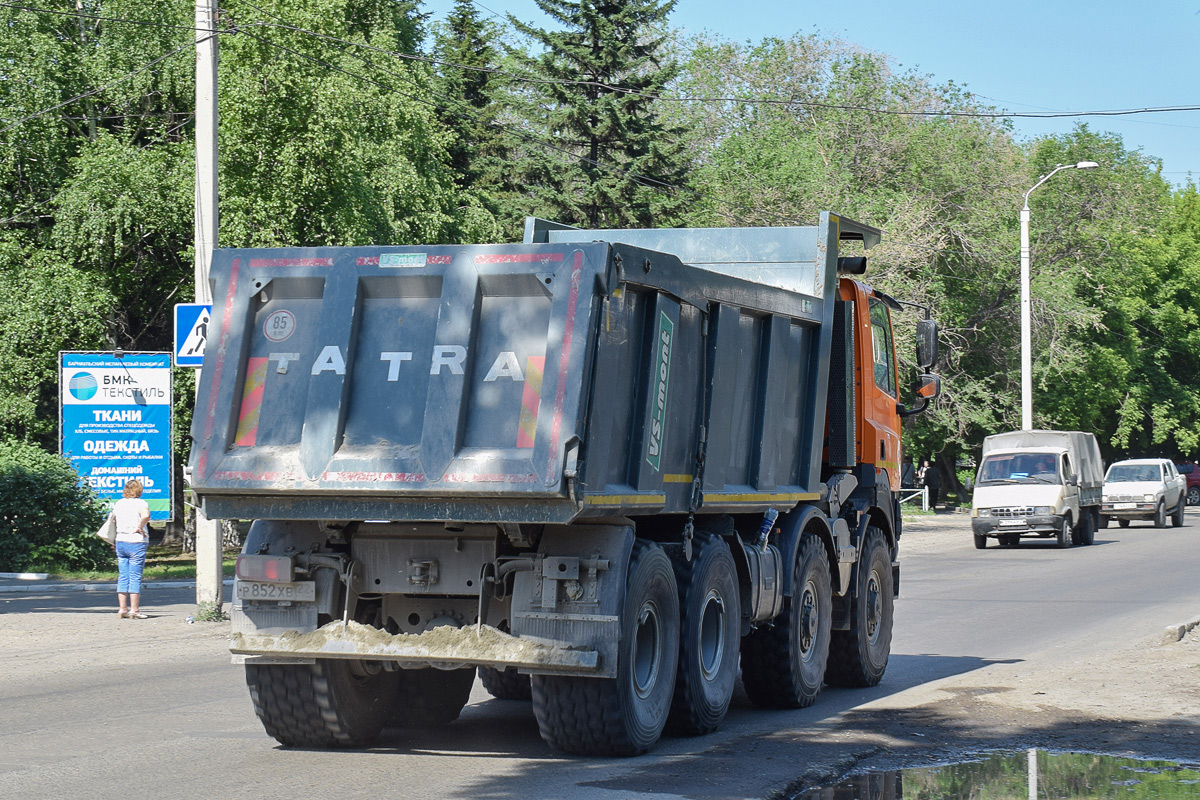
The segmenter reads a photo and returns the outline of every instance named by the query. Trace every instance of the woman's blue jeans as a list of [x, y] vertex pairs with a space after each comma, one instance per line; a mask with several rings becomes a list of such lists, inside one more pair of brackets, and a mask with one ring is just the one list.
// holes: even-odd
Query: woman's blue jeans
[[140, 594], [142, 586], [142, 577], [148, 546], [146, 542], [137, 543], [118, 541], [116, 545], [116, 550], [119, 574], [117, 592], [122, 593]]

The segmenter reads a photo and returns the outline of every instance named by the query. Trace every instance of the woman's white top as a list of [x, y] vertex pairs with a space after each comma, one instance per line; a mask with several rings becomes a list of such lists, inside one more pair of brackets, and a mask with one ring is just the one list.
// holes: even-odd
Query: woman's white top
[[142, 519], [148, 517], [150, 513], [148, 503], [140, 498], [122, 498], [113, 506], [113, 513], [116, 519], [117, 541], [140, 543], [148, 541], [148, 533], [142, 529]]

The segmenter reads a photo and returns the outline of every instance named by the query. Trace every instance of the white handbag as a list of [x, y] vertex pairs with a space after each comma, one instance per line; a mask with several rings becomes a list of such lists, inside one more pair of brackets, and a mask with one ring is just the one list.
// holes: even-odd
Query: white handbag
[[95, 534], [110, 545], [115, 544], [117, 533], [115, 515], [111, 513], [105, 522]]

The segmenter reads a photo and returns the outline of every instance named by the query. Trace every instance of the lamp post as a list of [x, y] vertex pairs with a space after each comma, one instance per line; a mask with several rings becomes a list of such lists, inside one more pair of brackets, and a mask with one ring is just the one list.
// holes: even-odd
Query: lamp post
[[1089, 169], [1098, 168], [1099, 164], [1093, 161], [1082, 161], [1075, 164], [1059, 165], [1049, 173], [1038, 180], [1024, 195], [1024, 203], [1020, 215], [1020, 254], [1021, 262], [1020, 287], [1021, 295], [1020, 299], [1022, 398], [1022, 430], [1032, 430], [1031, 326], [1030, 317], [1031, 306], [1030, 293], [1030, 249], [1029, 238], [1030, 220], [1029, 197], [1032, 192], [1061, 170], [1070, 169]]

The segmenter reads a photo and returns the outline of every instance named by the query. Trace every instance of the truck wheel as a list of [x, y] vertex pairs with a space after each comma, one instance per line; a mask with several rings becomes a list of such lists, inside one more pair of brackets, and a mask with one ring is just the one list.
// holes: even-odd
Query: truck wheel
[[974, 545], [976, 549], [985, 549], [987, 545], [987, 541], [988, 537], [985, 535], [975, 534], [973, 535], [974, 541]]
[[678, 590], [670, 560], [659, 545], [640, 539], [635, 542], [627, 577], [626, 592], [620, 620], [621, 631], [615, 679], [537, 675], [532, 676], [533, 708], [542, 738], [553, 747], [567, 753], [601, 756], [634, 756], [645, 752], [658, 741], [666, 722], [673, 697], [680, 644]]
[[810, 706], [816, 699], [822, 687], [830, 646], [832, 593], [829, 561], [823, 543], [816, 535], [807, 533], [802, 536], [793, 570], [792, 596], [784, 599], [783, 610], [770, 626], [759, 627], [743, 639], [741, 648], [743, 681], [748, 697], [758, 706], [776, 708], [797, 708]]
[[485, 689], [495, 698], [507, 700], [530, 700], [532, 696], [530, 677], [520, 673], [514, 668], [507, 668], [503, 670], [481, 666], [477, 669], [479, 677]]
[[1187, 495], [1187, 504], [1195, 506], [1200, 504], [1200, 486], [1192, 486], [1188, 488]]
[[871, 525], [867, 531], [856, 572], [851, 603], [851, 622], [849, 631], [832, 631], [829, 660], [825, 673], [825, 682], [830, 686], [859, 688], [876, 686], [883, 677], [889, 658], [893, 624], [894, 594], [891, 561], [883, 531]]
[[468, 701], [475, 677], [475, 670], [470, 668], [443, 670], [432, 668], [399, 671], [398, 690], [391, 722], [398, 727], [413, 728], [436, 727], [455, 721]]
[[1130, 524], [1130, 519], [1119, 519], [1118, 522], [1119, 527], [1124, 528], [1128, 528]]
[[670, 731], [684, 735], [705, 735], [715, 730], [726, 714], [735, 686], [738, 668], [741, 618], [739, 588], [735, 563], [726, 542], [718, 536], [701, 534], [696, 537], [697, 550], [690, 562], [684, 559], [682, 552], [672, 554], [680, 602], [680, 653], [673, 700], [668, 722]]
[[1157, 506], [1154, 514], [1153, 523], [1155, 528], [1164, 528], [1166, 525], [1166, 518], [1165, 501], [1160, 501]]
[[386, 723], [394, 706], [399, 682], [399, 673], [385, 671], [374, 662], [334, 659], [319, 659], [312, 665], [246, 665], [246, 679], [256, 713], [269, 735], [287, 747], [360, 747], [372, 742]]
[[1185, 502], [1185, 498], [1181, 496], [1171, 516], [1172, 527], [1180, 527], [1184, 524]]
[[1057, 547], [1064, 549], [1070, 547], [1073, 539], [1073, 533], [1069, 518], [1064, 516], [1061, 524], [1056, 534], [1057, 542]]
[[1101, 514], [1097, 516], [1099, 520], [1098, 529], [1107, 529], [1109, 525], [1109, 517], [1105, 515]]
[[1085, 530], [1086, 534], [1083, 544], [1087, 546], [1093, 545], [1095, 540], [1095, 533], [1099, 524], [1101, 517], [1098, 511], [1093, 508], [1088, 516], [1089, 524]]

